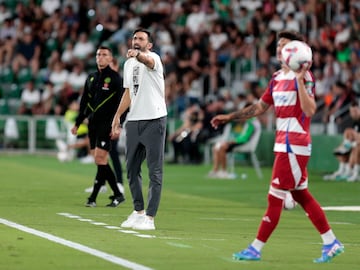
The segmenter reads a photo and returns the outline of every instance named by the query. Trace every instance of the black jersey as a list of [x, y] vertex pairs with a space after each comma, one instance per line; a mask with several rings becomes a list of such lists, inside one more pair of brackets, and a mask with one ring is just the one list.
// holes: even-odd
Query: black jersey
[[99, 70], [90, 74], [87, 78], [85, 83], [84, 90], [80, 103], [80, 111], [76, 121], [76, 126], [79, 126], [83, 121], [86, 118], [95, 123], [105, 123], [103, 122], [111, 123], [115, 114], [124, 91], [122, 83], [122, 79], [118, 72], [114, 71], [108, 66], [101, 71]]

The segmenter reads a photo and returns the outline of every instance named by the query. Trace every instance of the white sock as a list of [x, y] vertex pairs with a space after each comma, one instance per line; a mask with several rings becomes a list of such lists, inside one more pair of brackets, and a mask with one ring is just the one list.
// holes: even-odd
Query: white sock
[[352, 173], [353, 175], [357, 175], [359, 171], [359, 166], [360, 165], [356, 164], [353, 166]]
[[346, 163], [345, 170], [344, 174], [346, 175], [350, 175], [352, 171], [351, 167], [349, 163]]
[[262, 248], [264, 247], [265, 243], [257, 239], [255, 239], [252, 243], [251, 245], [258, 251], [261, 252]]
[[321, 239], [322, 237], [323, 243], [324, 245], [328, 245], [332, 243], [333, 243], [336, 238], [332, 230], [331, 229], [326, 232], [327, 233], [321, 234]]
[[345, 172], [346, 164], [348, 163], [342, 162], [340, 162], [339, 167], [337, 171], [339, 174], [343, 174], [344, 170]]

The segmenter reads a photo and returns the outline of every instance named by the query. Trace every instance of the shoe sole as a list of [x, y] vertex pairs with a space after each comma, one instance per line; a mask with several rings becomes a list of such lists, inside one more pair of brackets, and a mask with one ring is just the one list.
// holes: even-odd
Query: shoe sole
[[254, 258], [244, 257], [240, 257], [237, 255], [233, 255], [233, 259], [235, 260], [244, 261], [260, 261], [261, 258]]

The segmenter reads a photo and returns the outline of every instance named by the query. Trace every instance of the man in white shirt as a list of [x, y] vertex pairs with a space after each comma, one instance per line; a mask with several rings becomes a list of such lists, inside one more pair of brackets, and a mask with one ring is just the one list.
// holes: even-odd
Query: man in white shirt
[[[155, 230], [154, 220], [159, 206], [162, 186], [164, 153], [166, 129], [167, 112], [165, 100], [165, 86], [163, 66], [159, 55], [151, 51], [153, 45], [150, 33], [144, 29], [138, 29], [134, 31], [132, 41], [132, 48], [128, 50], [127, 55], [128, 59], [125, 63], [123, 72], [124, 76], [123, 84], [125, 91], [113, 120], [112, 125], [112, 139], [119, 136], [122, 128], [119, 121], [121, 115], [128, 109], [126, 128], [126, 159], [130, 190], [133, 198], [134, 210], [127, 220], [120, 225], [125, 228], [131, 228], [139, 230]], [[145, 211], [144, 199], [142, 189], [141, 165], [146, 157], [150, 180], [148, 198], [148, 203]]]

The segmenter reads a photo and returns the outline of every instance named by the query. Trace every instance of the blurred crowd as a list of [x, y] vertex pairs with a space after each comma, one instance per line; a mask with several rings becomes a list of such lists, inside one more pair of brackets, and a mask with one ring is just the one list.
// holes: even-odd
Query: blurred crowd
[[[284, 29], [291, 29], [303, 33], [313, 50], [314, 60], [312, 68], [317, 81], [317, 99], [319, 110], [313, 121], [327, 123], [332, 115], [348, 105], [360, 95], [360, 0], [319, 1], [311, 0], [154, 0], [147, 1], [133, 0], [112, 1], [108, 0], [1, 0], [0, 5], [0, 78], [1, 98], [18, 99], [16, 112], [22, 114], [48, 114], [63, 115], [71, 101], [80, 95], [87, 74], [95, 69], [95, 50], [99, 44], [106, 44], [111, 47], [121, 66], [124, 61], [132, 31], [141, 26], [149, 29], [154, 34], [155, 50], [161, 55], [165, 68], [167, 101], [170, 117], [181, 118], [188, 107], [198, 104], [201, 109], [212, 108], [211, 103], [216, 103], [216, 110], [207, 114], [233, 110], [244, 103], [260, 97], [266, 87], [271, 75], [279, 66], [275, 58], [277, 32]], [[336, 114], [337, 124], [343, 122], [343, 115]], [[261, 119], [263, 125], [268, 125], [269, 118]]]

